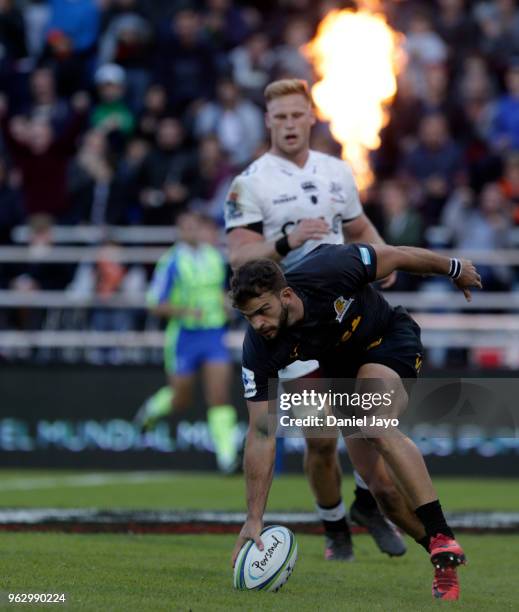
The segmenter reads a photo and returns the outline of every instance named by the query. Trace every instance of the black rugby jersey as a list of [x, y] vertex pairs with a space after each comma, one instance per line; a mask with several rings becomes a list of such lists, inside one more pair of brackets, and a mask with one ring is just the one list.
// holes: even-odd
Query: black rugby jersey
[[370, 285], [376, 278], [376, 254], [373, 248], [367, 244], [335, 245], [326, 244], [318, 247], [310, 253], [286, 275], [287, 283], [304, 302], [304, 319], [295, 325], [285, 328], [273, 340], [267, 340], [248, 326], [243, 346], [242, 375], [246, 398], [253, 401], [268, 400], [268, 379], [278, 378], [278, 370], [297, 360], [317, 359], [325, 376], [339, 376], [341, 363], [356, 351], [364, 350], [384, 333], [392, 320], [393, 309], [379, 292]]

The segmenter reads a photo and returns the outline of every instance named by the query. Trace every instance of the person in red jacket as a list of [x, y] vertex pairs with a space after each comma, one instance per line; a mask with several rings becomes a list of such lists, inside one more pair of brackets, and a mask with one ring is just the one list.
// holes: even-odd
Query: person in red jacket
[[6, 99], [0, 99], [0, 114], [3, 136], [14, 163], [21, 171], [22, 179], [23, 206], [27, 215], [42, 213], [51, 215], [58, 220], [65, 220], [69, 205], [67, 194], [67, 168], [75, 149], [76, 140], [85, 123], [89, 106], [88, 95], [79, 92], [72, 100], [73, 114], [60, 133], [55, 133], [51, 124], [48, 120], [40, 118], [29, 120], [19, 115], [8, 120]]

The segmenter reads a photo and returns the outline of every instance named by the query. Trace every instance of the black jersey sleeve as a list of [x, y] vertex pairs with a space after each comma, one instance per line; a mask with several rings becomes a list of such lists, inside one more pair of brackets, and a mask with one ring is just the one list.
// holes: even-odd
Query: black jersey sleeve
[[278, 374], [277, 369], [269, 366], [269, 352], [264, 340], [261, 338], [249, 327], [246, 333], [243, 346], [242, 365], [242, 380], [244, 388], [244, 398], [250, 401], [264, 401], [268, 400], [268, 381], [272, 378], [277, 378]]
[[305, 279], [313, 279], [315, 288], [335, 286], [335, 290], [350, 294], [354, 293], [375, 280], [377, 264], [376, 253], [372, 246], [367, 244], [333, 245], [328, 244], [319, 246], [302, 260], [300, 265], [286, 275], [288, 280], [294, 279], [296, 283]]
[[367, 244], [352, 244], [342, 247], [342, 254], [337, 257], [337, 263], [345, 279], [349, 282], [353, 284], [355, 288], [359, 288], [376, 280], [377, 260], [377, 256], [375, 251], [371, 245]]

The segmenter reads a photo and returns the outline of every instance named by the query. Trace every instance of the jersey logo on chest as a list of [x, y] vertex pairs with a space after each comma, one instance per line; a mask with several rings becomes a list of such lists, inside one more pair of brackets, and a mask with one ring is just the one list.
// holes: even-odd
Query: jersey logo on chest
[[297, 200], [297, 196], [293, 195], [292, 196], [285, 194], [283, 194], [278, 197], [272, 200], [273, 205], [279, 205], [289, 203]]
[[349, 298], [347, 301], [342, 295], [335, 300], [333, 304], [336, 315], [336, 321], [341, 322], [354, 301], [354, 298]]

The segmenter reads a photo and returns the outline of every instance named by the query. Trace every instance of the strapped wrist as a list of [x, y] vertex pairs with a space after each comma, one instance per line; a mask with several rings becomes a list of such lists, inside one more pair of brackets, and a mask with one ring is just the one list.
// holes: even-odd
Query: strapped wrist
[[275, 249], [278, 254], [283, 257], [285, 256], [292, 250], [289, 244], [287, 236], [284, 236], [280, 238], [275, 242]]
[[454, 280], [458, 279], [461, 274], [462, 270], [462, 265], [460, 260], [456, 258], [451, 258], [450, 261], [450, 266], [448, 274], [449, 278], [453, 279]]

